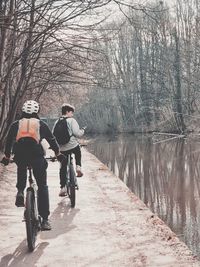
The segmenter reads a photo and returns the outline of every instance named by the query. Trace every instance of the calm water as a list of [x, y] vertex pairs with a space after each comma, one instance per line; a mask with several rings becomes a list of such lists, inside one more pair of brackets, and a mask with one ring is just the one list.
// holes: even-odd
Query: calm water
[[162, 142], [154, 144], [152, 136], [121, 135], [115, 138], [99, 137], [93, 140], [88, 146], [88, 150], [94, 154], [116, 174], [137, 196], [175, 232], [181, 240], [185, 242], [192, 251], [196, 255], [200, 258], [200, 166], [200, 140], [174, 140]]

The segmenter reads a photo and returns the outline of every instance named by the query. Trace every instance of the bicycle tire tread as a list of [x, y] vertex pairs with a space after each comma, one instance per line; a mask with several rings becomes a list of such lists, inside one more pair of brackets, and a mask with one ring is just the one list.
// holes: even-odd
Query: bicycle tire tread
[[27, 238], [27, 242], [29, 250], [29, 251], [33, 251], [35, 247], [35, 246], [37, 231], [35, 228], [35, 224], [34, 220], [35, 220], [33, 212], [34, 208], [34, 193], [30, 190], [28, 190], [26, 196], [26, 203], [25, 216], [26, 228]]

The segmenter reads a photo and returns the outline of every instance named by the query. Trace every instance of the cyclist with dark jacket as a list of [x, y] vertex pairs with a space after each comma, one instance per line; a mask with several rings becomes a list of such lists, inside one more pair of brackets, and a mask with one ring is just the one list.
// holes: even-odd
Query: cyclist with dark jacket
[[26, 188], [27, 172], [27, 166], [31, 166], [38, 186], [38, 207], [39, 213], [42, 218], [42, 230], [51, 230], [51, 226], [48, 220], [48, 217], [50, 213], [49, 208], [49, 196], [47, 182], [47, 173], [46, 171], [48, 164], [44, 156], [44, 151], [41, 142], [42, 139], [46, 139], [56, 156], [59, 161], [65, 160], [65, 156], [60, 153], [59, 147], [47, 124], [40, 120], [38, 116], [39, 109], [39, 105], [36, 101], [30, 100], [25, 102], [22, 108], [22, 115], [21, 119], [16, 121], [11, 125], [7, 138], [5, 148], [5, 155], [1, 161], [4, 165], [8, 165], [10, 159], [11, 153], [14, 154], [14, 160], [17, 165], [17, 182], [16, 186], [18, 190], [16, 197], [15, 205], [18, 207], [24, 207], [24, 189]]

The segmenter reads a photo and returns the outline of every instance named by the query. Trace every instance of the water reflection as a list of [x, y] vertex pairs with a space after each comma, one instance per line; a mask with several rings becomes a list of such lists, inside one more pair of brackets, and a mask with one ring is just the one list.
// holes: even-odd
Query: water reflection
[[178, 235], [180, 239], [184, 241], [193, 252], [200, 258], [200, 248], [199, 246], [200, 238], [200, 167], [199, 160], [200, 144], [196, 141], [180, 139], [154, 144], [152, 142], [152, 137], [131, 135], [121, 136], [114, 139], [110, 139], [103, 137], [97, 139], [88, 145], [88, 149], [93, 153], [104, 163], [118, 176], [123, 180], [130, 189], [155, 213]]

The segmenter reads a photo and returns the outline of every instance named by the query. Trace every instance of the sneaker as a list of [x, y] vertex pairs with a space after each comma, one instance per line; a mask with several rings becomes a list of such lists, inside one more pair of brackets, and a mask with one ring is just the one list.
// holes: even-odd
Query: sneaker
[[22, 191], [18, 191], [16, 197], [15, 205], [18, 207], [24, 207], [24, 193]]
[[82, 177], [83, 175], [82, 170], [81, 172], [81, 168], [78, 164], [76, 167], [77, 177]]
[[79, 188], [78, 184], [75, 184], [75, 189], [78, 190], [79, 190]]
[[41, 230], [43, 231], [47, 231], [52, 229], [50, 224], [48, 220], [49, 219], [43, 219], [41, 226]]
[[62, 187], [64, 188], [61, 188], [59, 195], [61, 197], [67, 196], [67, 191], [66, 187]]

